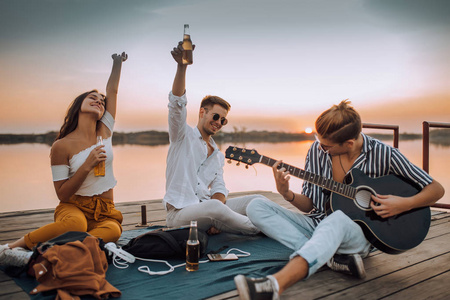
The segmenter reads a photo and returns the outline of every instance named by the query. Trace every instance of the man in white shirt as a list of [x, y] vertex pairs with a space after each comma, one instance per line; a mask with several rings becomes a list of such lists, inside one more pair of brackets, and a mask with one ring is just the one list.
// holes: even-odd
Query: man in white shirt
[[185, 82], [187, 66], [182, 63], [183, 48], [181, 42], [170, 52], [177, 63], [177, 69], [172, 88], [169, 94], [169, 131], [170, 145], [167, 158], [166, 179], [166, 193], [163, 200], [167, 211], [166, 226], [173, 227], [187, 225], [193, 220], [197, 220], [199, 228], [211, 234], [225, 232], [248, 235], [253, 235], [259, 233], [259, 229], [255, 227], [245, 214], [247, 205], [254, 199], [266, 197], [259, 195], [252, 195], [235, 198], [227, 199], [228, 192], [223, 177], [224, 156], [219, 150], [212, 137], [216, 133], [228, 122], [226, 118], [231, 105], [222, 98], [215, 96], [206, 96], [202, 101], [199, 113], [199, 119], [196, 127], [190, 127], [186, 122], [187, 113], [186, 109], [187, 99], [185, 93]]

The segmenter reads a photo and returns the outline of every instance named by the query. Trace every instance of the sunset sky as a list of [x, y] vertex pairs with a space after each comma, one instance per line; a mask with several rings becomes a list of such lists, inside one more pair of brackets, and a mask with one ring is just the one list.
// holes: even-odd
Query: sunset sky
[[183, 24], [190, 24], [192, 39], [197, 48], [194, 52], [194, 64], [188, 68], [187, 87], [189, 123], [195, 126], [200, 99], [207, 94], [219, 95], [232, 104], [226, 131], [232, 131], [233, 127], [250, 130], [282, 130], [288, 132], [300, 132], [314, 125], [314, 119], [324, 110], [348, 97], [361, 114], [364, 122], [400, 125], [400, 132], [421, 132], [422, 121], [450, 122], [450, 1], [444, 0], [245, 0], [127, 0], [0, 0], [0, 133], [41, 133], [59, 129], [69, 104], [77, 95], [94, 88], [104, 92], [112, 63], [111, 54], [126, 51], [130, 57], [123, 66], [119, 92], [119, 108], [115, 131], [167, 130], [167, 95], [171, 87], [176, 67], [169, 51], [182, 39]]

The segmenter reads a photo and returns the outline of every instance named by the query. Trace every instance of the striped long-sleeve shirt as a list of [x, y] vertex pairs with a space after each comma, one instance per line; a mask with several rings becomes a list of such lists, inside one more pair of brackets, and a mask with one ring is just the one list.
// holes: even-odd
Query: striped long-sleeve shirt
[[[368, 176], [374, 178], [390, 174], [394, 174], [399, 175], [417, 184], [422, 188], [431, 183], [433, 179], [424, 171], [410, 162], [399, 150], [383, 143], [378, 140], [361, 133], [364, 141], [362, 151], [354, 163], [351, 169], [360, 169]], [[332, 179], [332, 163], [331, 156], [323, 151], [319, 149], [319, 144], [316, 140], [311, 146], [308, 152], [305, 163], [305, 170], [310, 172], [327, 178]], [[326, 208], [325, 206], [331, 194], [319, 186], [305, 181], [304, 180], [302, 194], [313, 200], [314, 208], [308, 216], [312, 218], [317, 225], [325, 216]]]

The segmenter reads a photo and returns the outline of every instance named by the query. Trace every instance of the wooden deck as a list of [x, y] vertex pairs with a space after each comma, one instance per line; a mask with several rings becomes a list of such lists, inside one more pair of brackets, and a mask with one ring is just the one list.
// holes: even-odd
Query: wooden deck
[[[298, 283], [284, 293], [281, 299], [411, 299], [450, 299], [450, 288], [446, 285], [450, 280], [450, 214], [445, 212], [433, 210], [431, 228], [424, 242], [416, 248], [399, 255], [390, 255], [377, 251], [364, 260], [367, 276], [363, 281], [343, 274], [334, 272], [324, 268], [307, 280]], [[32, 230], [53, 221], [53, 210], [32, 210], [18, 212], [0, 213], [0, 244], [12, 242]], [[141, 205], [146, 204], [148, 225], [165, 225], [165, 212], [160, 200], [145, 201], [122, 203], [116, 205], [124, 215], [123, 230], [134, 230], [137, 224], [141, 222]], [[4, 273], [0, 271], [0, 299], [29, 299], [28, 294], [24, 292]], [[260, 191], [250, 193], [260, 193], [283, 206], [292, 209], [296, 209], [276, 193]], [[236, 290], [213, 297], [209, 300], [228, 299], [238, 299]], [[230, 197], [243, 195], [248, 193], [232, 193]]]

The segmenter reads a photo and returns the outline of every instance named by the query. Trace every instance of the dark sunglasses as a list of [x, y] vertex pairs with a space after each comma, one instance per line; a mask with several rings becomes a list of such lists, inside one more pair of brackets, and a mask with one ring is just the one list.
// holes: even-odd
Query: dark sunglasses
[[[224, 117], [222, 117], [220, 121], [222, 126], [225, 126], [228, 122], [228, 120]], [[213, 120], [216, 121], [218, 121], [220, 119], [220, 115], [216, 113], [213, 116]]]

